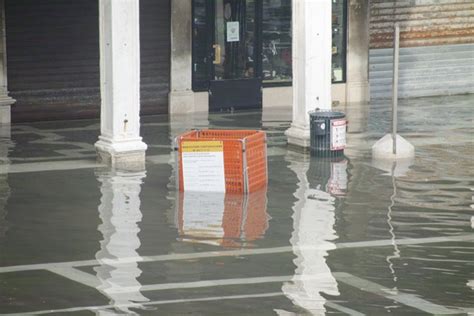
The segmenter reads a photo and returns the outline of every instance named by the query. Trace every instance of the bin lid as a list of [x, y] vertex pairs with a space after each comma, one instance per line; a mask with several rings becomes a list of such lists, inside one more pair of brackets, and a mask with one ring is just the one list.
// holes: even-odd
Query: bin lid
[[313, 112], [309, 112], [310, 117], [313, 118], [332, 119], [338, 119], [343, 118], [345, 117], [345, 113], [341, 112], [329, 111], [311, 111]]

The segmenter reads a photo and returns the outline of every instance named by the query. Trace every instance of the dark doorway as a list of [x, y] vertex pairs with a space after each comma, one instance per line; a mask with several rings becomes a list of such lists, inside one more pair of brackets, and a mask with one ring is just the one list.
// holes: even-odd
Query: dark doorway
[[261, 9], [258, 0], [195, 0], [194, 5], [193, 43], [194, 77], [198, 76], [201, 90], [208, 89], [209, 93], [209, 110], [213, 112], [227, 110], [235, 110], [251, 108], [260, 108], [262, 104], [262, 80], [260, 75], [260, 44], [261, 31], [259, 22]]

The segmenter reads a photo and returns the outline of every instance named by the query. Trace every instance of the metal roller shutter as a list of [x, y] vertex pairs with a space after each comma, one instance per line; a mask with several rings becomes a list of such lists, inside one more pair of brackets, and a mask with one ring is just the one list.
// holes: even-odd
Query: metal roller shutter
[[371, 48], [386, 48], [393, 47], [393, 26], [395, 22], [399, 22], [401, 29], [401, 47], [414, 47], [436, 45], [459, 44], [474, 43], [474, 1], [470, 0], [371, 0], [370, 9], [371, 16], [370, 21], [370, 42]]
[[[79, 1], [61, 0], [6, 0], [5, 8], [6, 18], [9, 92], [17, 101], [12, 110], [12, 121], [25, 121], [88, 118], [98, 117], [100, 109], [99, 32], [98, 0], [83, 0]], [[165, 113], [167, 109], [167, 96], [169, 88], [170, 13], [169, 0], [141, 0], [142, 89], [142, 112], [146, 114]]]
[[168, 112], [168, 99], [170, 75], [170, 46], [171, 40], [170, 36], [171, 18], [171, 2], [177, 0], [140, 0], [141, 20], [141, 65], [141, 96], [142, 114], [160, 114]]
[[401, 30], [400, 39], [400, 71], [399, 96], [405, 98], [470, 93], [474, 93], [474, 1], [470, 0], [370, 0], [370, 70], [371, 98], [391, 98], [393, 53], [393, 28], [395, 22], [399, 22]]

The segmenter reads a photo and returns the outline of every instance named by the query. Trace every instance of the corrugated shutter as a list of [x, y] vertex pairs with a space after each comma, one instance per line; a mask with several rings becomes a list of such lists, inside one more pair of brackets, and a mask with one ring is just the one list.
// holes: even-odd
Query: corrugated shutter
[[[405, 47], [400, 49], [399, 84], [399, 97], [404, 98], [432, 96], [474, 93], [474, 44], [460, 44], [454, 45], [415, 47]], [[372, 99], [384, 99], [391, 98], [392, 91], [393, 61], [393, 48], [370, 49], [370, 75], [371, 95]]]
[[[38, 120], [45, 120], [98, 117], [100, 108], [99, 71], [99, 31], [98, 0], [82, 0], [78, 1], [62, 0], [7, 0], [5, 5], [6, 15], [9, 92], [17, 101], [12, 110], [13, 121]], [[170, 15], [169, 0], [141, 0], [142, 89], [142, 112], [147, 114], [167, 112], [167, 95], [169, 88]]]
[[168, 99], [170, 75], [170, 49], [171, 5], [170, 1], [177, 1], [175, 0], [140, 0], [140, 5], [141, 15], [140, 19], [141, 45], [141, 86], [142, 114], [159, 114], [168, 112]]
[[5, 5], [6, 13], [8, 80], [10, 94], [18, 101], [12, 110], [12, 117], [13, 121], [26, 120], [71, 118], [96, 116], [99, 102], [99, 52], [98, 9], [97, 0], [84, 0], [78, 1], [56, 0], [41, 1], [33, 0], [7, 0]]
[[403, 98], [474, 93], [474, 1], [470, 0], [400, 0], [396, 1], [378, 0], [371, 0], [370, 37], [370, 75], [371, 95], [372, 99], [391, 98], [393, 57], [393, 30], [395, 21], [401, 23], [399, 96]]
[[455, 44], [474, 43], [474, 1], [470, 0], [371, 0], [370, 5], [370, 44], [371, 48], [384, 48], [393, 47], [393, 27], [395, 22], [399, 22], [401, 30], [401, 47]]

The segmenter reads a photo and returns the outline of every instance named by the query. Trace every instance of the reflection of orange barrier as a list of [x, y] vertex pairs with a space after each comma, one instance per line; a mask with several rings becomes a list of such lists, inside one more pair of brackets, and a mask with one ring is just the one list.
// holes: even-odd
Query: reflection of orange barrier
[[251, 130], [203, 130], [201, 131], [191, 131], [177, 137], [176, 141], [177, 143], [179, 155], [179, 187], [180, 191], [184, 191], [184, 184], [182, 150], [182, 146], [183, 142], [198, 142], [221, 141], [223, 147], [224, 163], [225, 185], [225, 192], [230, 193], [236, 193], [253, 192], [261, 189], [267, 185], [267, 168], [266, 145], [266, 135], [264, 132]]
[[234, 247], [251, 246], [247, 243], [262, 238], [268, 227], [268, 223], [269, 217], [266, 211], [267, 202], [266, 189], [246, 195], [215, 193], [189, 192], [180, 192], [178, 206], [178, 228], [181, 241], [203, 243], [228, 247]]

